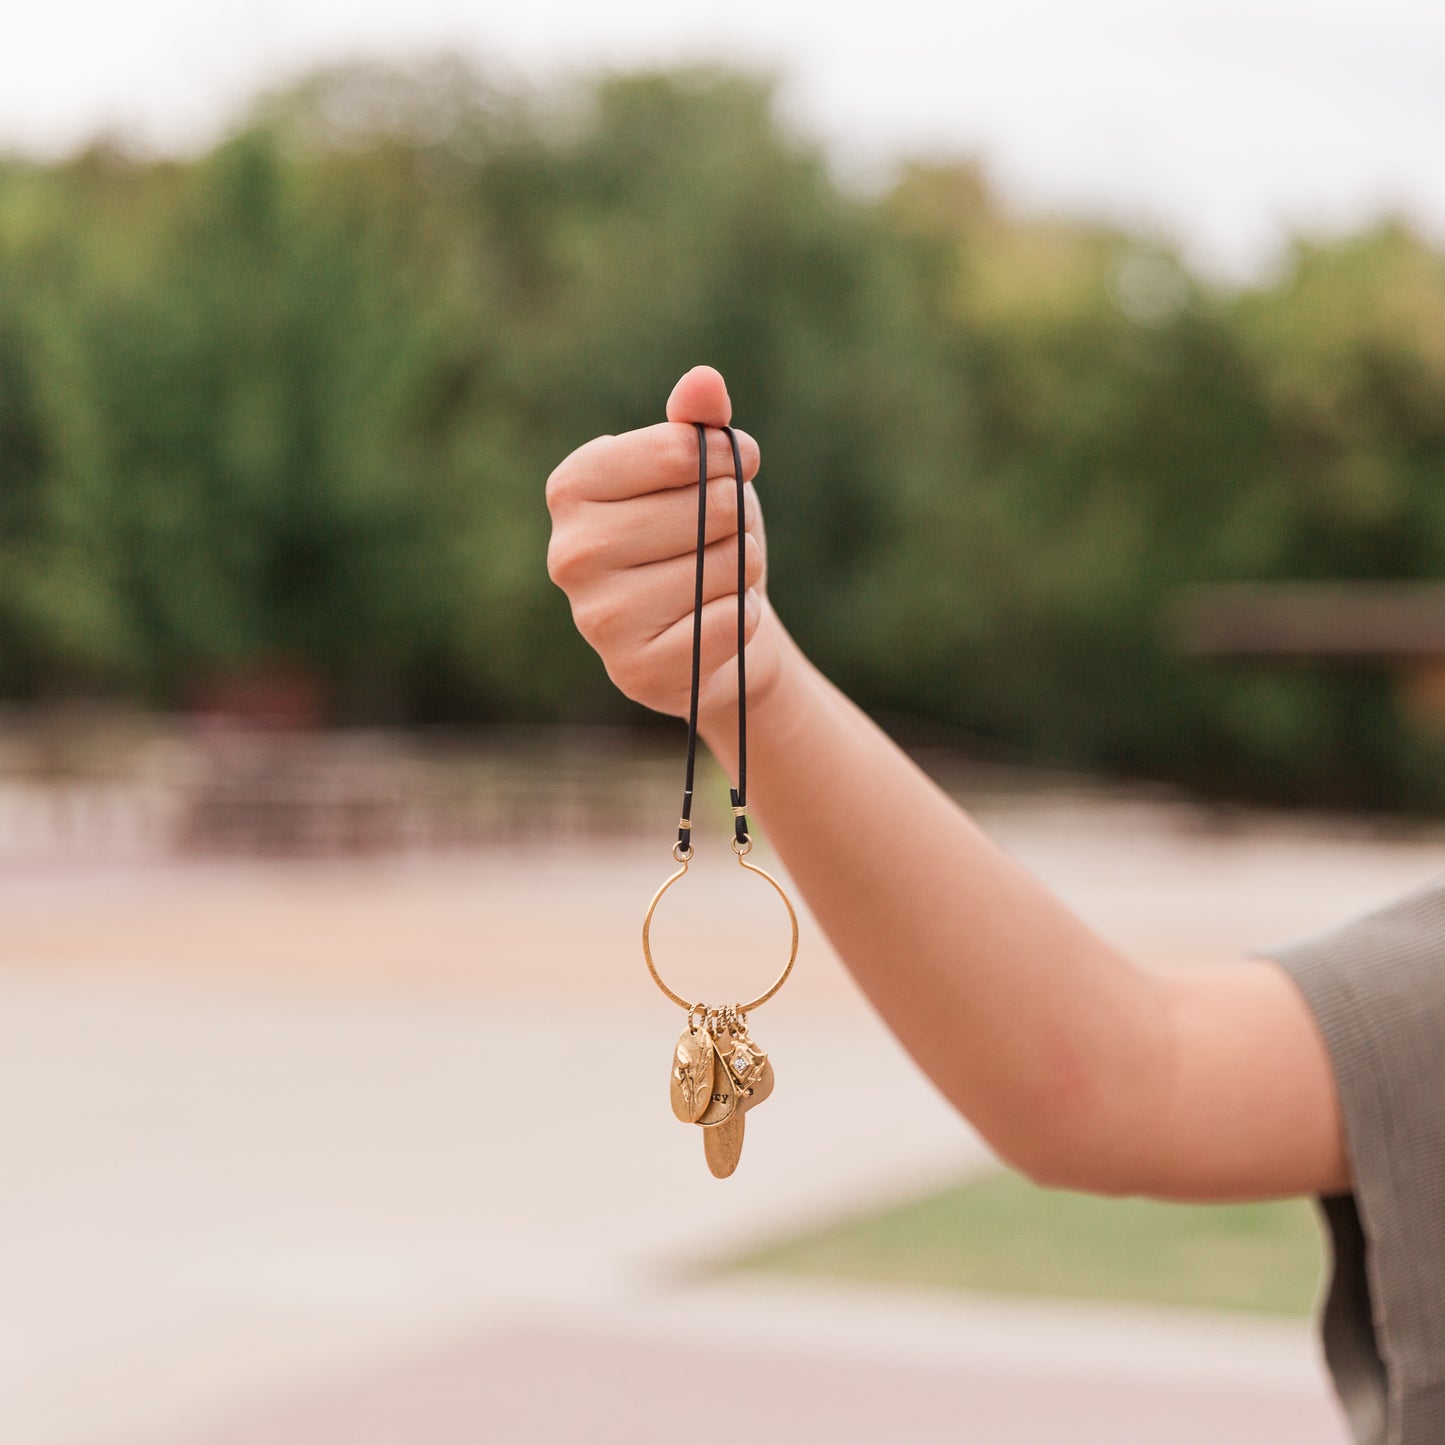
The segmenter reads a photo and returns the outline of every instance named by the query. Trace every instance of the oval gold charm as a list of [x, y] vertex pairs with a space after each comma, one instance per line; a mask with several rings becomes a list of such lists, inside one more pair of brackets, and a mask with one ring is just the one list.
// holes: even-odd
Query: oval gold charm
[[745, 1116], [740, 1109], [721, 1124], [703, 1129], [705, 1157], [712, 1176], [720, 1179], [728, 1177], [734, 1172], [739, 1162], [744, 1138]]
[[689, 1028], [678, 1039], [674, 1053], [670, 1085], [671, 1106], [676, 1117], [683, 1122], [697, 1122], [709, 1104], [713, 1087], [715, 1055], [711, 1040], [705, 1029], [693, 1030]]

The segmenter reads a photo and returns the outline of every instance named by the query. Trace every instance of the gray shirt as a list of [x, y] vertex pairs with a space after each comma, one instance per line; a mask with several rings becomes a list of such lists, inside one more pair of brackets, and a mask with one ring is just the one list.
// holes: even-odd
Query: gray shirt
[[1330, 1278], [1321, 1318], [1325, 1358], [1359, 1445], [1441, 1445], [1445, 1440], [1445, 878], [1343, 925], [1284, 946], [1254, 952], [1279, 963], [1296, 983], [1313, 1013], [1331, 1058], [1340, 1100], [1354, 1192], [1318, 1200], [1331, 1244]]

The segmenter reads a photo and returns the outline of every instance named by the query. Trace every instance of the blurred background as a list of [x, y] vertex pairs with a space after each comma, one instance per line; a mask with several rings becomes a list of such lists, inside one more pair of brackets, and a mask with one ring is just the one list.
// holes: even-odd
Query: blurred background
[[[806, 650], [1006, 845], [1119, 944], [1162, 967], [1202, 965], [1313, 930], [1434, 876], [1445, 861], [1445, 406], [1445, 18], [1426, 4], [1025, 3], [991, 15], [906, 1], [812, 13], [743, 1], [722, 17], [645, 3], [480, 8], [439, 1], [59, 5], [11, 20], [0, 59], [0, 1131], [0, 1436], [19, 1445], [669, 1440], [720, 1368], [733, 1391], [688, 1433], [721, 1441], [752, 1420], [789, 1438], [936, 1442], [971, 1427], [1020, 1442], [1344, 1440], [1309, 1332], [1321, 1250], [1304, 1201], [1208, 1210], [1044, 1193], [1000, 1171], [881, 1032], [808, 919], [797, 980], [754, 1025], [781, 1077], [735, 1178], [719, 1185], [662, 1100], [662, 1069], [679, 1021], [647, 982], [635, 942], [642, 909], [671, 864], [683, 731], [617, 695], [546, 575], [545, 476], [580, 442], [657, 420], [676, 376], [705, 360], [727, 376], [738, 423], [761, 441], [773, 603]], [[765, 983], [782, 920], [737, 899], [726, 847], [702, 848], [694, 889], [658, 927], [700, 991], [738, 987], [716, 920], [740, 918]], [[726, 783], [709, 772], [702, 832], [726, 837]]]

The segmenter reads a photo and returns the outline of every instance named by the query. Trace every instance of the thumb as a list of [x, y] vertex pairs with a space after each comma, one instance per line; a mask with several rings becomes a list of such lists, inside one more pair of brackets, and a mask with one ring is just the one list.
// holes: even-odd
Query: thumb
[[719, 372], [710, 366], [700, 365], [688, 371], [675, 385], [666, 405], [667, 419], [672, 422], [699, 423], [708, 426], [724, 426], [731, 420], [731, 405], [724, 380]]

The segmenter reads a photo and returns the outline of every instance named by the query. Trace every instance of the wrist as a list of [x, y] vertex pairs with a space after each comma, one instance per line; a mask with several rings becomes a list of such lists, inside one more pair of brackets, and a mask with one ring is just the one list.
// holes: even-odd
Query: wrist
[[[795, 731], [797, 719], [805, 712], [811, 696], [814, 671], [810, 662], [765, 600], [765, 617], [747, 648], [747, 730], [750, 754]], [[699, 713], [699, 735], [726, 772], [736, 781], [738, 758], [738, 724], [736, 688], [732, 688]]]

